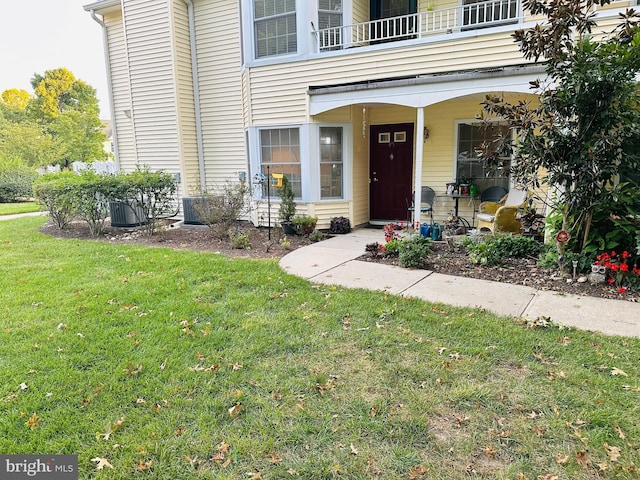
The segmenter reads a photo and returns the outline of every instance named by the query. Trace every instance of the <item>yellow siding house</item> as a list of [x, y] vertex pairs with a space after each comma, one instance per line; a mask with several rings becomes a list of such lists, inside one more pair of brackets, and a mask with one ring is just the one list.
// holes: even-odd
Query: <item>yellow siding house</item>
[[[245, 178], [251, 181], [261, 174], [284, 173], [292, 183], [300, 212], [318, 216], [318, 227], [327, 228], [332, 217], [347, 216], [353, 225], [410, 219], [409, 205], [421, 201], [421, 186], [428, 186], [437, 192], [433, 207], [436, 222], [448, 217], [458, 201], [459, 214], [473, 220], [473, 199], [447, 196], [447, 183], [469, 181], [481, 192], [491, 186], [511, 187], [508, 176], [487, 175], [477, 155], [478, 145], [505, 130], [496, 118], [494, 129], [480, 129], [477, 119], [485, 95], [493, 93], [536, 102], [528, 83], [544, 75], [544, 67], [524, 60], [511, 36], [516, 29], [531, 27], [537, 22], [522, 9], [522, 0], [102, 0], [83, 7], [103, 28], [113, 120], [114, 155], [121, 169], [127, 172], [142, 164], [178, 175], [181, 196], [195, 195], [229, 179]], [[598, 30], [608, 29], [630, 2], [618, 0], [597, 13]], [[251, 220], [258, 224], [264, 221], [267, 189], [256, 185], [254, 197], [258, 206]]]

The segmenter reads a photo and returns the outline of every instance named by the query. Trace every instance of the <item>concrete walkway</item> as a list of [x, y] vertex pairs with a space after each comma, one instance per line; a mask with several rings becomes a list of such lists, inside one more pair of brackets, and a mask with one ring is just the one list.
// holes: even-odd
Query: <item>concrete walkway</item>
[[9, 220], [17, 218], [33, 216], [38, 216], [47, 215], [47, 212], [31, 212], [29, 213], [14, 214], [8, 215], [0, 215], [0, 220]]
[[586, 296], [568, 295], [550, 291], [539, 291], [529, 287], [469, 278], [444, 275], [424, 270], [415, 270], [355, 260], [365, 253], [365, 245], [374, 241], [384, 243], [383, 230], [359, 229], [347, 235], [338, 235], [330, 239], [295, 250], [281, 259], [280, 265], [286, 272], [318, 283], [340, 285], [346, 287], [385, 291], [390, 293], [458, 306], [483, 308], [498, 314], [533, 319], [548, 317], [554, 322], [579, 328], [614, 335], [640, 337], [640, 304], [621, 300], [604, 299]]

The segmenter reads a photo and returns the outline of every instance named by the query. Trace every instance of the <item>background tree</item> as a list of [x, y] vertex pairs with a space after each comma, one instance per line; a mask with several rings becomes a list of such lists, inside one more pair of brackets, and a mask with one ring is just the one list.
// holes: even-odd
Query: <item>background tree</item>
[[62, 158], [64, 149], [61, 140], [48, 132], [38, 122], [31, 120], [26, 120], [19, 122], [6, 122], [0, 123], [0, 164], [6, 163], [35, 168], [42, 167], [56, 163]]
[[[532, 15], [546, 15], [548, 21], [531, 29], [516, 31], [514, 37], [526, 59], [546, 62], [547, 83], [533, 82], [531, 88], [539, 93], [538, 103], [521, 102], [512, 104], [497, 96], [488, 96], [483, 105], [484, 111], [491, 116], [501, 116], [518, 134], [517, 143], [505, 137], [483, 146], [482, 156], [490, 167], [510, 168], [514, 181], [536, 188], [545, 183], [555, 192], [553, 207], [561, 214], [562, 226], [573, 237], [568, 247], [575, 252], [591, 253], [611, 248], [636, 246], [635, 234], [624, 233], [640, 229], [637, 224], [640, 206], [637, 196], [620, 195], [631, 185], [620, 181], [620, 174], [640, 168], [638, 148], [640, 136], [640, 99], [635, 79], [640, 69], [640, 34], [638, 30], [638, 15], [632, 9], [621, 15], [619, 25], [603, 39], [594, 40], [590, 33], [595, 24], [594, 6], [607, 4], [610, 0], [525, 0], [523, 5]], [[624, 232], [611, 223], [616, 217], [630, 223]], [[505, 156], [514, 158], [509, 166], [504, 163]]]
[[64, 67], [52, 70], [46, 71], [44, 75], [35, 74], [31, 82], [36, 96], [32, 101], [28, 109], [33, 117], [41, 120], [49, 133], [60, 140], [63, 146], [60, 156], [56, 162], [63, 168], [69, 168], [73, 161], [89, 162], [96, 160], [106, 160], [109, 156], [104, 150], [103, 145], [107, 138], [103, 131], [103, 125], [99, 118], [99, 107], [95, 89], [81, 80], [75, 78], [73, 74]]

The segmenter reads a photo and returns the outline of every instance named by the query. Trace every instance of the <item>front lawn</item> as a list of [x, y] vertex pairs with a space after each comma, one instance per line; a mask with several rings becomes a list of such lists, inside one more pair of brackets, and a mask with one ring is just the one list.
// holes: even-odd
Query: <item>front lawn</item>
[[42, 206], [35, 202], [18, 202], [16, 203], [0, 203], [0, 216], [6, 215], [26, 213], [37, 212], [42, 210]]
[[506, 478], [636, 479], [640, 465], [640, 424], [639, 339], [615, 338], [538, 323], [537, 329], [478, 310], [461, 309], [379, 293], [313, 285], [281, 272], [275, 260], [231, 260], [216, 254], [49, 238], [37, 233], [41, 217], [0, 222], [2, 266], [0, 293], [0, 453], [79, 454], [80, 478], [112, 479], [371, 478]]

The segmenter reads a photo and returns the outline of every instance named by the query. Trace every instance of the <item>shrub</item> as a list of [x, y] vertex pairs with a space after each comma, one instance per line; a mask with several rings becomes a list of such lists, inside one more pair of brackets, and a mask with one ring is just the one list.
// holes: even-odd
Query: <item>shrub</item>
[[118, 181], [113, 175], [96, 173], [90, 170], [85, 170], [78, 174], [63, 179], [63, 181], [68, 181], [69, 200], [73, 213], [82, 219], [88, 224], [91, 235], [97, 237], [103, 233], [105, 222], [109, 212], [108, 204], [112, 187], [115, 187]]
[[168, 173], [160, 171], [150, 171], [148, 167], [138, 168], [134, 171], [119, 178], [121, 182], [117, 189], [112, 189], [113, 194], [117, 191], [119, 195], [123, 195], [127, 198], [118, 198], [118, 200], [132, 203], [132, 206], [140, 208], [147, 223], [143, 227], [149, 236], [155, 233], [159, 225], [159, 221], [175, 211], [176, 207], [175, 198], [177, 188], [174, 176]]
[[412, 235], [414, 236], [407, 237], [400, 241], [399, 246], [399, 266], [406, 268], [421, 268], [425, 266], [429, 254], [431, 250], [431, 239], [417, 235]]
[[71, 191], [71, 182], [77, 174], [67, 171], [58, 173], [44, 175], [35, 181], [33, 185], [33, 194], [38, 202], [44, 206], [48, 211], [51, 219], [59, 229], [64, 229], [73, 218], [73, 209]]
[[532, 237], [505, 235], [487, 235], [482, 242], [477, 242], [467, 239], [463, 244], [469, 254], [470, 259], [476, 264], [491, 265], [500, 265], [505, 258], [522, 258], [527, 256], [538, 257], [545, 249], [544, 245], [538, 242]]
[[0, 203], [7, 203], [17, 201], [21, 199], [32, 197], [32, 185], [37, 177], [37, 173], [31, 169], [24, 167], [15, 166], [11, 167], [0, 167]]
[[250, 237], [248, 233], [238, 231], [232, 228], [228, 233], [231, 249], [242, 249], [247, 250], [251, 249]]
[[346, 217], [340, 216], [342, 217], [335, 217], [331, 219], [330, 224], [330, 228], [329, 230], [331, 234], [343, 234], [350, 233], [352, 229], [351, 227], [350, 220]]
[[309, 239], [310, 241], [315, 243], [323, 240], [325, 236], [321, 231], [317, 230], [316, 230], [309, 235]]
[[313, 217], [306, 215], [300, 215], [293, 218], [292, 222], [298, 234], [307, 235], [311, 234], [315, 229], [317, 222], [317, 217]]
[[385, 246], [380, 244], [377, 242], [371, 242], [373, 243], [366, 244], [365, 247], [365, 252], [369, 253], [372, 257], [376, 258], [385, 255], [386, 251]]
[[251, 190], [249, 185], [244, 181], [233, 182], [227, 181], [218, 191], [206, 192], [193, 201], [193, 207], [200, 221], [209, 227], [216, 238], [223, 240], [228, 237], [229, 230], [240, 217], [248, 212], [250, 208], [250, 196]]
[[391, 240], [385, 244], [386, 254], [387, 256], [394, 257], [398, 257], [400, 252], [400, 240]]
[[294, 192], [288, 177], [283, 176], [282, 181], [282, 186], [278, 188], [278, 194], [281, 199], [279, 210], [279, 218], [280, 222], [291, 222], [295, 214], [296, 208], [296, 204], [294, 200]]

